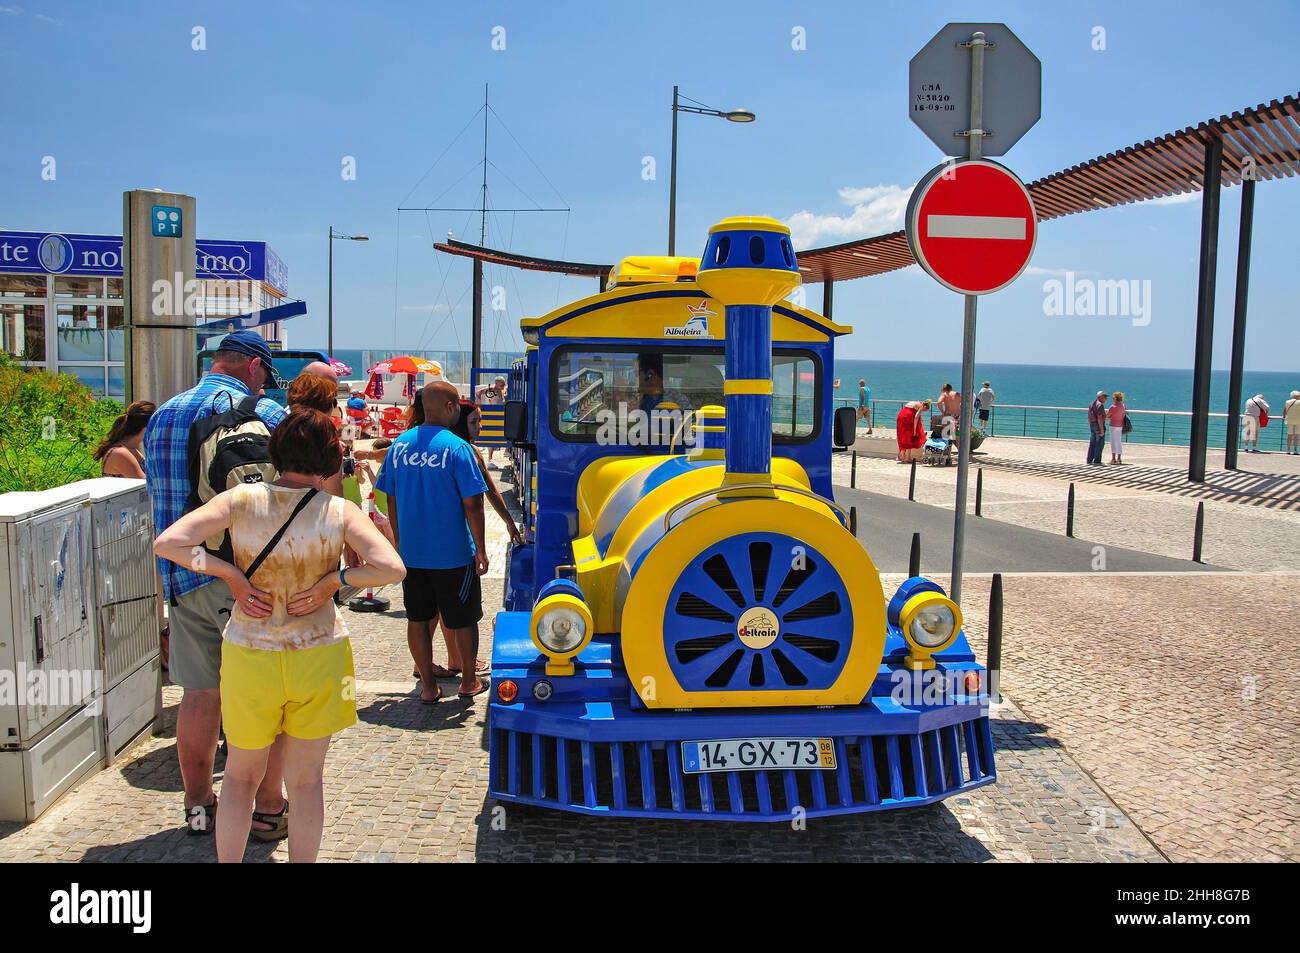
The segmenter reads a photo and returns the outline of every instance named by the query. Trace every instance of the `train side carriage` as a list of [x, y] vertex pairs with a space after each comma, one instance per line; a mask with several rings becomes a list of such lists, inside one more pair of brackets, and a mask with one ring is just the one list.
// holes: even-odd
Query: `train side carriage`
[[927, 804], [995, 780], [985, 677], [961, 629], [961, 612], [932, 580], [912, 577], [887, 599], [875, 567], [832, 495], [833, 345], [850, 330], [789, 301], [800, 277], [786, 227], [768, 218], [727, 219], [711, 230], [702, 259], [635, 257], [617, 265], [604, 291], [522, 323], [530, 349], [506, 410], [506, 432], [529, 469], [535, 518], [526, 543], [511, 549], [504, 609], [496, 618], [489, 714], [490, 794], [502, 800], [595, 815], [767, 821]]

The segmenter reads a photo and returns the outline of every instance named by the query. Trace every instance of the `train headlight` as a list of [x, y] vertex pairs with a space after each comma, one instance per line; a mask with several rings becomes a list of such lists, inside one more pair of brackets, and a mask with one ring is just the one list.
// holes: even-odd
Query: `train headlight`
[[933, 603], [921, 607], [916, 613], [910, 624], [910, 635], [913, 640], [926, 647], [935, 648], [947, 642], [956, 627], [955, 613], [949, 606]]
[[564, 654], [579, 646], [585, 637], [588, 626], [582, 615], [574, 608], [561, 604], [548, 609], [540, 613], [536, 629], [537, 639], [545, 652], [557, 654]]
[[912, 596], [904, 605], [900, 614], [900, 627], [912, 651], [907, 658], [908, 667], [926, 669], [933, 668], [935, 664], [930, 655], [951, 645], [961, 628], [962, 620], [960, 609], [951, 599], [939, 592], [925, 591]]
[[540, 652], [547, 656], [546, 675], [569, 675], [574, 673], [573, 660], [589, 643], [593, 633], [593, 622], [591, 613], [578, 586], [569, 580], [557, 579], [546, 585], [541, 592], [532, 612], [530, 623], [532, 640]]

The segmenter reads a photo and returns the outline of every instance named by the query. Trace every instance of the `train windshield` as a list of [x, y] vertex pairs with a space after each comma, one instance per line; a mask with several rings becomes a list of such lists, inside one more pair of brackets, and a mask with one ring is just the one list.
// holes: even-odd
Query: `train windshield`
[[[552, 426], [561, 439], [609, 442], [612, 435], [638, 434], [637, 420], [668, 425], [652, 426], [645, 441], [654, 444], [670, 444], [676, 429], [670, 420], [687, 421], [693, 412], [706, 405], [724, 405], [725, 358], [721, 348], [664, 348], [587, 351], [577, 348], [560, 349], [552, 363]], [[804, 442], [815, 437], [819, 415], [820, 363], [812, 351], [777, 349], [773, 356], [773, 384], [772, 429], [775, 442]], [[619, 435], [612, 442], [630, 442]]]

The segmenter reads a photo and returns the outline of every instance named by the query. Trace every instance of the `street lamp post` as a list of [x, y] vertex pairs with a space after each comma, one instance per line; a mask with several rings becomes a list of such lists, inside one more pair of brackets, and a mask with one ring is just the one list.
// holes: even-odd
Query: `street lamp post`
[[368, 241], [368, 235], [348, 235], [336, 232], [331, 225], [328, 232], [328, 327], [327, 350], [329, 359], [333, 360], [334, 356], [333, 343], [334, 330], [333, 313], [333, 260], [332, 249], [334, 240]]
[[[670, 256], [675, 254], [676, 186], [677, 178], [678, 113], [683, 112], [724, 118], [731, 122], [748, 123], [755, 121], [756, 117], [754, 113], [743, 108], [726, 111], [714, 109], [689, 98], [680, 96], [679, 87], [675, 85], [673, 91], [669, 213], [668, 252]], [[690, 105], [680, 103], [684, 97]]]

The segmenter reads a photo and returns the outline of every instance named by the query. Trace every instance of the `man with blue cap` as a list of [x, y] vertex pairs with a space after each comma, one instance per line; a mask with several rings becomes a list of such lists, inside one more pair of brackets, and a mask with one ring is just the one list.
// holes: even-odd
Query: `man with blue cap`
[[[169, 609], [170, 646], [169, 671], [171, 681], [185, 689], [176, 721], [177, 752], [183, 782], [186, 823], [192, 833], [210, 833], [217, 812], [212, 775], [221, 722], [219, 684], [222, 633], [235, 598], [227, 583], [160, 558], [159, 569]], [[278, 381], [267, 340], [249, 329], [227, 334], [216, 347], [211, 368], [195, 386], [162, 402], [151, 419], [144, 436], [146, 481], [152, 498], [155, 531], [160, 534], [183, 515], [191, 493], [188, 446], [191, 425], [197, 420], [232, 407]], [[287, 835], [287, 803], [283, 797], [280, 746], [277, 740], [257, 795], [252, 835], [259, 839], [277, 839]], [[264, 397], [256, 402], [255, 411], [270, 431], [286, 417], [278, 403]]]

